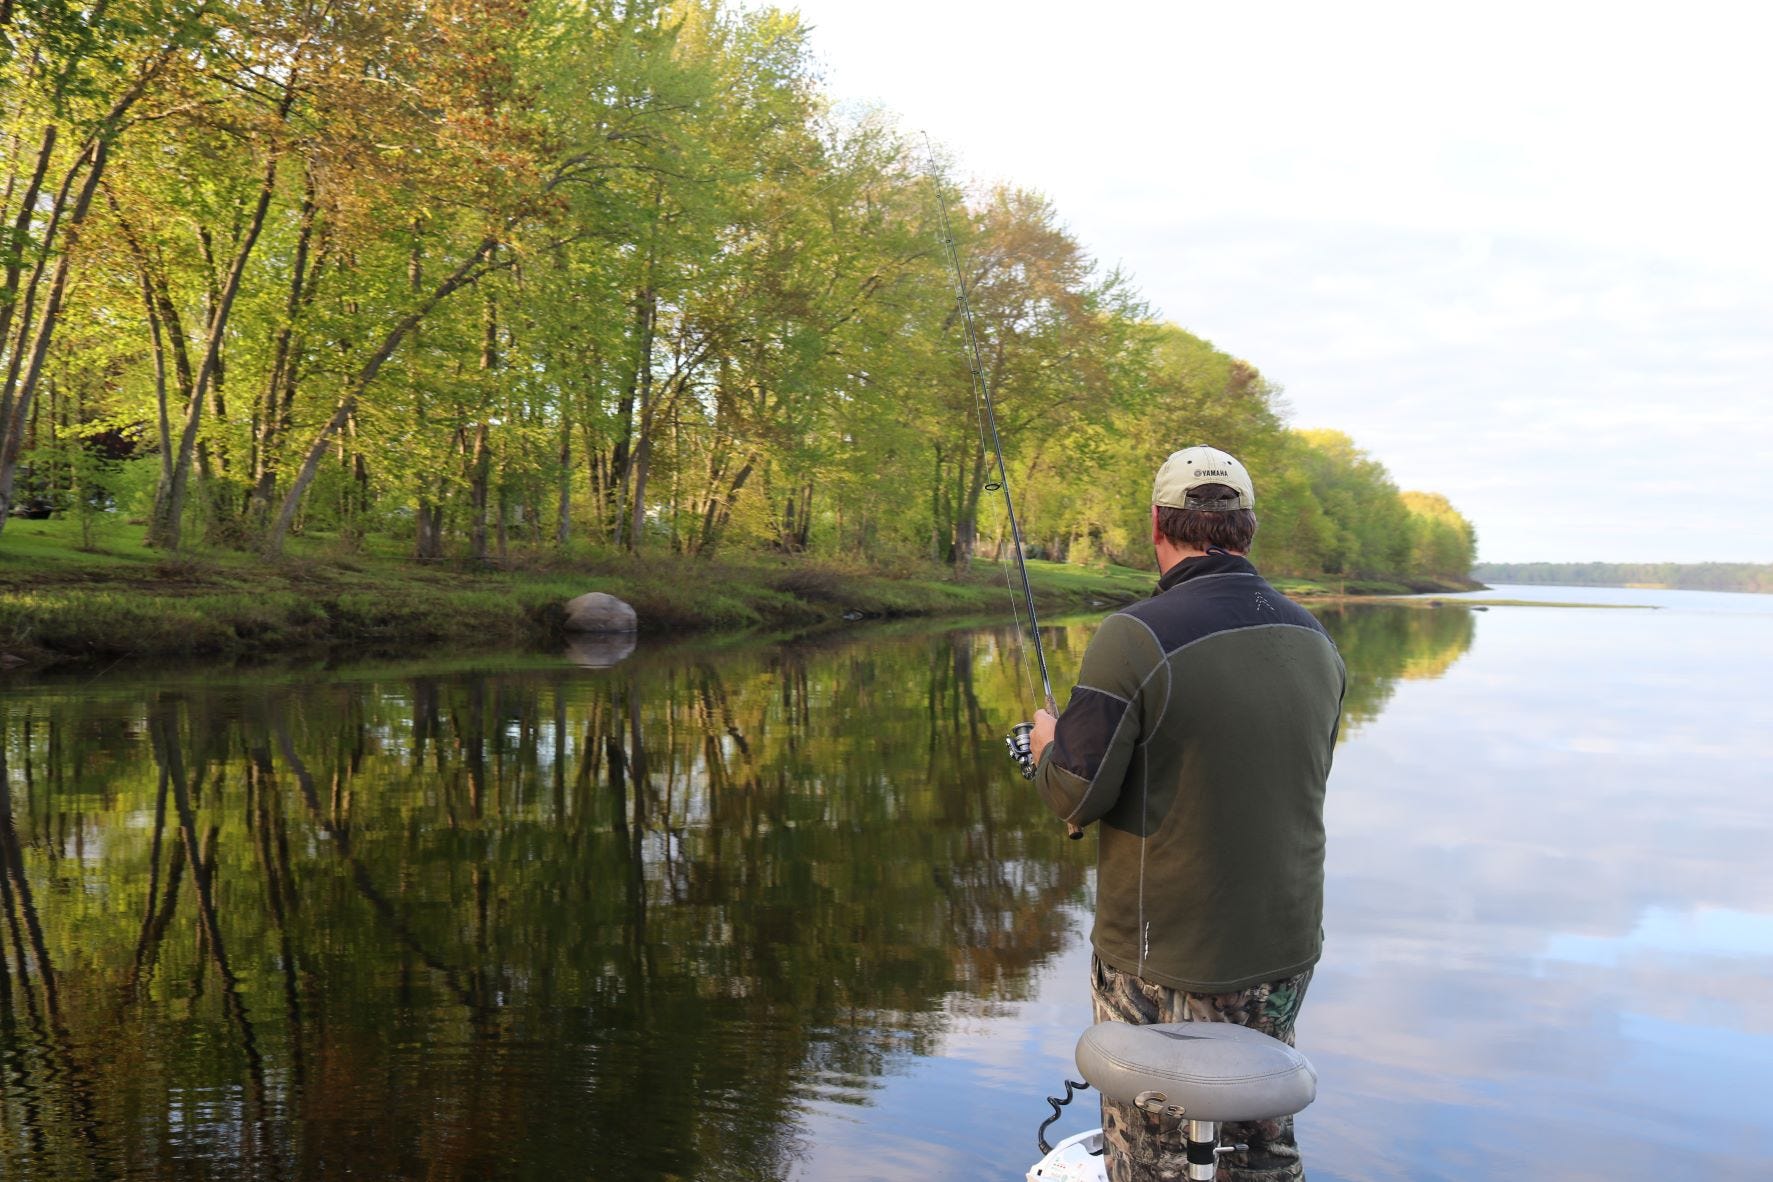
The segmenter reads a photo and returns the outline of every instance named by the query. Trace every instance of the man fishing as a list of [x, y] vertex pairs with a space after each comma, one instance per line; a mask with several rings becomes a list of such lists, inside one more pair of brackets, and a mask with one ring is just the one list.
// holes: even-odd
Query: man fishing
[[[1095, 1020], [1137, 1023], [1212, 1021], [1245, 1024], [1292, 1045], [1295, 1019], [1321, 949], [1324, 848], [1323, 802], [1347, 676], [1340, 656], [1320, 623], [1265, 582], [1245, 555], [1256, 532], [1253, 485], [1243, 465], [1224, 451], [1198, 445], [1172, 454], [1157, 472], [1152, 500], [1152, 538], [1161, 575], [1155, 595], [1107, 617], [1085, 651], [1077, 684], [1062, 715], [1038, 711], [1031, 740], [1038, 789], [1049, 807], [1070, 825], [1100, 824], [1092, 982]], [[1187, 1160], [1173, 1138], [1161, 1136], [1158, 1117], [1104, 1099], [1102, 1124], [1112, 1182], [1186, 1178]], [[1223, 1127], [1223, 1140], [1249, 1147], [1221, 1159], [1222, 1177], [1240, 1182], [1304, 1179], [1291, 1117]]]

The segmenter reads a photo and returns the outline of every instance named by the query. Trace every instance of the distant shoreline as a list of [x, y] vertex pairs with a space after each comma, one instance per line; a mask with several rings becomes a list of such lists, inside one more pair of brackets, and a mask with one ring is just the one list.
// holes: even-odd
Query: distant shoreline
[[1479, 563], [1472, 569], [1473, 578], [1492, 584], [1610, 587], [1637, 590], [1685, 590], [1737, 592], [1762, 594], [1773, 593], [1773, 564], [1737, 563], [1650, 564], [1644, 563], [1568, 563], [1536, 562], [1528, 563]]

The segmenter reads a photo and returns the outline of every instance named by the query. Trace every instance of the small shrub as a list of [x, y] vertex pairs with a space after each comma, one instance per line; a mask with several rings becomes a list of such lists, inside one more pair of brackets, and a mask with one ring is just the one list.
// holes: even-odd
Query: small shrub
[[770, 585], [775, 589], [808, 601], [822, 603], [840, 602], [851, 583], [851, 578], [843, 573], [825, 566], [805, 564], [797, 566], [772, 579]]
[[156, 582], [179, 583], [195, 583], [203, 581], [208, 572], [204, 566], [194, 559], [183, 555], [173, 554], [160, 559], [149, 568], [150, 577]]

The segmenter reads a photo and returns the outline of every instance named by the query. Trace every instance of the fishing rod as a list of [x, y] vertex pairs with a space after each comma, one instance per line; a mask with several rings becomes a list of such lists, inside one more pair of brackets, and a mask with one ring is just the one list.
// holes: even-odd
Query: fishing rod
[[[997, 481], [986, 483], [986, 490], [1001, 490], [1028, 617], [1028, 633], [1032, 640], [1047, 710], [1055, 717], [1059, 714], [1040, 637], [1036, 606], [1029, 576], [1019, 524], [1014, 507], [989, 384], [985, 372], [966, 281], [952, 229], [946, 196], [934, 166], [933, 143], [930, 147], [932, 183], [936, 191], [941, 220], [942, 240], [954, 274], [975, 398], [981, 410], [982, 443], [987, 433], [997, 469]], [[1024, 721], [1015, 725], [1004, 742], [1025, 779], [1034, 779], [1035, 769], [1031, 746], [1032, 723]], [[1082, 828], [1067, 821], [1068, 834], [1072, 839], [1082, 838]]]

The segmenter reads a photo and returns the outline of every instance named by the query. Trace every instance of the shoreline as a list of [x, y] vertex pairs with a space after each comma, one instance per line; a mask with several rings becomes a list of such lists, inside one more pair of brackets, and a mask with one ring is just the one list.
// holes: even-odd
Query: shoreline
[[[587, 591], [607, 591], [635, 607], [641, 636], [810, 629], [869, 620], [1004, 615], [1007, 594], [1001, 565], [980, 559], [963, 575], [925, 564], [884, 571], [859, 564], [800, 557], [736, 556], [727, 559], [617, 555], [515, 555], [502, 565], [451, 560], [423, 564], [392, 554], [308, 553], [270, 564], [233, 551], [167, 555], [124, 543], [85, 552], [42, 533], [9, 530], [0, 537], [0, 670], [23, 672], [150, 661], [239, 663], [289, 658], [407, 658], [449, 649], [533, 651], [566, 643], [564, 602]], [[1041, 614], [1099, 611], [1146, 596], [1155, 584], [1155, 571], [1086, 567], [1031, 560], [1028, 568]], [[1307, 605], [1370, 601], [1412, 594], [1404, 584], [1276, 577], [1276, 588]], [[1448, 593], [1453, 586], [1417, 587], [1417, 594]]]

